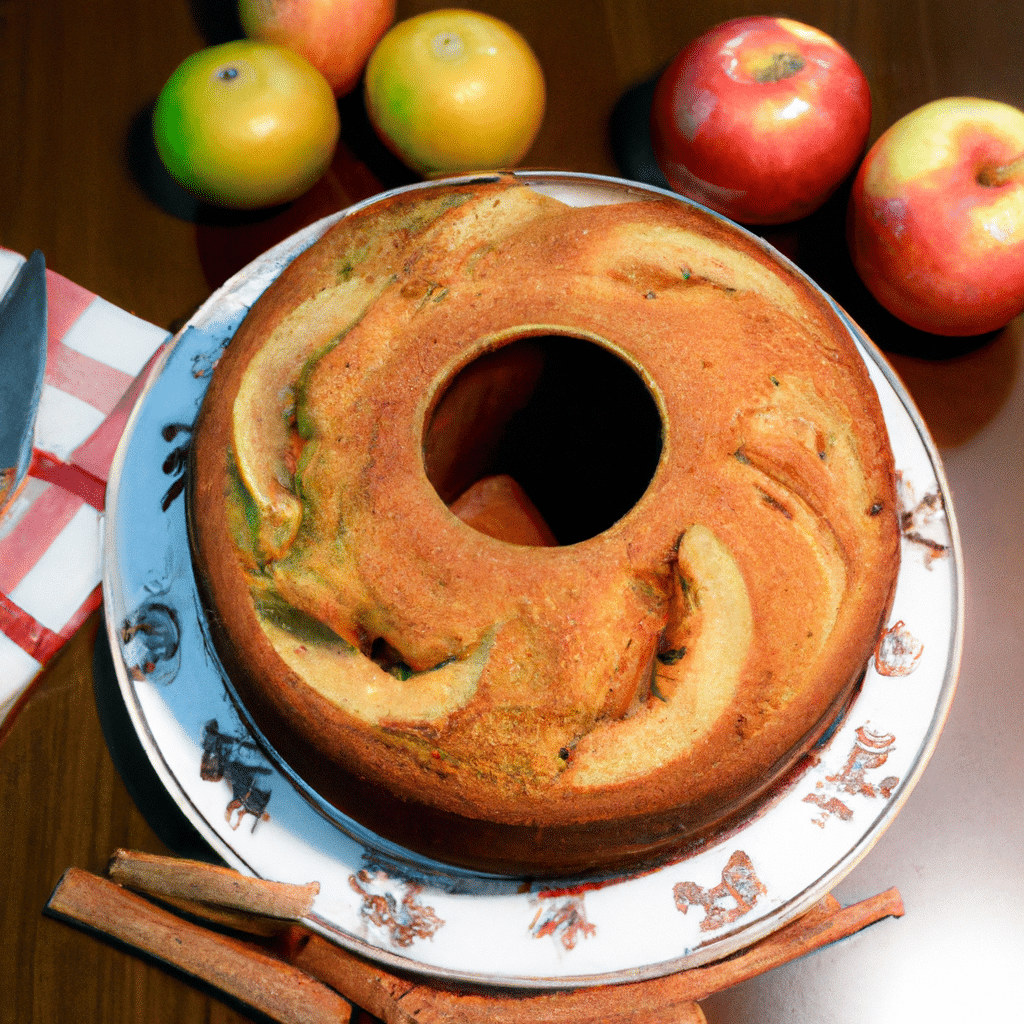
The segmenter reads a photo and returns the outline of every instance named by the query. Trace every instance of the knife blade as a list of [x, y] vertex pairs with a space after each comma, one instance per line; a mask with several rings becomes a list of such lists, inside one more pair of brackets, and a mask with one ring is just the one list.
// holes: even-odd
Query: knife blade
[[0, 514], [19, 491], [29, 470], [32, 460], [36, 416], [42, 392], [47, 352], [47, 302], [45, 261], [42, 253], [37, 249], [22, 265], [9, 289], [0, 301]]

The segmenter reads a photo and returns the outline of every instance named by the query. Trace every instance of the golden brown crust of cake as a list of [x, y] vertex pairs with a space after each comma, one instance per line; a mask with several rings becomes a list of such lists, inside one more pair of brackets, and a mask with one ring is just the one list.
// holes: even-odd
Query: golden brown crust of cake
[[[669, 200], [572, 209], [510, 179], [408, 193], [347, 217], [292, 263], [252, 309], [216, 370], [194, 436], [189, 508], [194, 560], [215, 646], [248, 712], [281, 755], [327, 799], [380, 834], [432, 856], [482, 869], [528, 874], [555, 874], [623, 864], [678, 848], [737, 812], [796, 760], [849, 698], [888, 614], [900, 554], [892, 458], [878, 401], [854, 344], [820, 295], [761, 246], [698, 209]], [[589, 339], [617, 353], [641, 374], [659, 407], [664, 428], [659, 466], [640, 502], [610, 528], [582, 543], [550, 547], [506, 543], [466, 526], [437, 493], [464, 490], [459, 455], [474, 421], [500, 423], [522, 398], [503, 383], [443, 391], [462, 368], [516, 339], [544, 334]]]

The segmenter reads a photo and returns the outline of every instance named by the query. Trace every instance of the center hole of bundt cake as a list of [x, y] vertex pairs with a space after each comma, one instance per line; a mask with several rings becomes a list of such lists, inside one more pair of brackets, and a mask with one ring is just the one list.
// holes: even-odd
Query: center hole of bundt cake
[[609, 528], [638, 502], [655, 472], [662, 449], [662, 422], [657, 404], [637, 370], [613, 352], [589, 340], [564, 334], [520, 338], [481, 356], [462, 369], [441, 392], [425, 429], [424, 454], [427, 476], [442, 499], [470, 526], [500, 539], [519, 544], [571, 544], [590, 538]]

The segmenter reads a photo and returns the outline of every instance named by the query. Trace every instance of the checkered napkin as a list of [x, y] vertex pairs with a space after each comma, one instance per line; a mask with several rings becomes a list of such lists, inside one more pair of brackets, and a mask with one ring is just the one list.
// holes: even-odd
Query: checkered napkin
[[[15, 500], [0, 515], [0, 727], [36, 675], [100, 603], [102, 509], [108, 472], [119, 440], [145, 377], [144, 371], [169, 337], [168, 332], [124, 311], [48, 269], [48, 344], [44, 386], [36, 426], [34, 458], [29, 478]], [[25, 257], [0, 248], [0, 298], [8, 289]]]

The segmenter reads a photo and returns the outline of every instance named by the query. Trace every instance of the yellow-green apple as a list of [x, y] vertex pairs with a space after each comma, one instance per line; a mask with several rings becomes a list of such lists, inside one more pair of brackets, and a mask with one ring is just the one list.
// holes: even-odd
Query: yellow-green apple
[[870, 128], [871, 102], [868, 81], [852, 56], [833, 38], [815, 28], [786, 18], [754, 16], [733, 19], [705, 32], [681, 50], [658, 79], [651, 108], [651, 140], [659, 166], [674, 190], [734, 219], [749, 224], [780, 224], [798, 219], [816, 210], [852, 171], [863, 152]]
[[384, 144], [412, 169], [426, 176], [477, 170], [495, 170], [515, 166], [529, 150], [542, 124], [546, 101], [545, 81], [539, 61], [525, 38], [506, 22], [482, 13], [457, 8], [429, 11], [397, 23], [383, 37], [370, 58], [365, 71], [364, 95], [368, 117]]
[[186, 58], [171, 75], [158, 96], [151, 123], [157, 152], [172, 177], [182, 186], [210, 203], [244, 209], [276, 205], [298, 198], [322, 176], [331, 163], [340, 130], [337, 102], [325, 78], [303, 58], [287, 48], [245, 39], [209, 47]]
[[895, 316], [919, 330], [950, 336], [977, 335], [1000, 328], [1024, 309], [1024, 112], [1004, 103], [981, 98], [953, 97], [930, 102], [901, 118], [880, 137], [867, 154], [854, 181], [848, 212], [848, 243], [855, 268], [874, 297]]
[[374, 47], [393, 22], [395, 15], [395, 0], [238, 0], [238, 13], [243, 30], [248, 37], [283, 45], [301, 54], [326, 77], [336, 96], [345, 95], [354, 88]]

